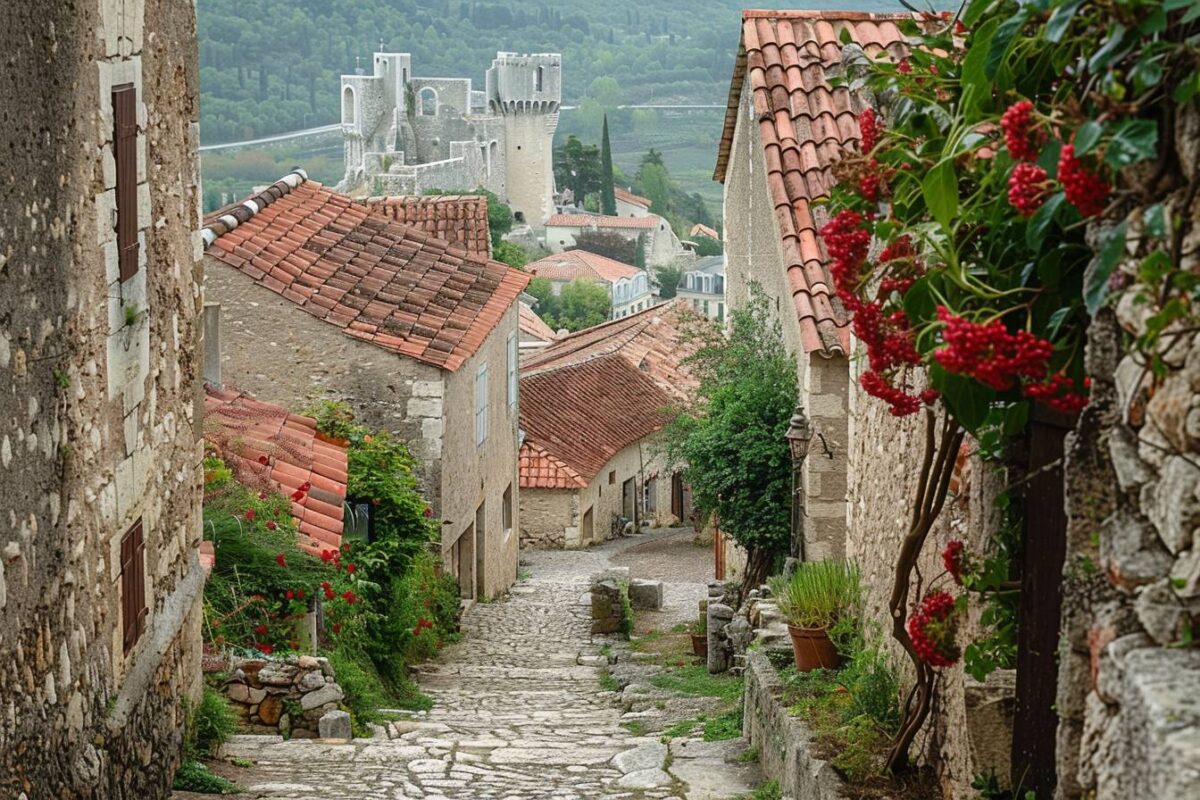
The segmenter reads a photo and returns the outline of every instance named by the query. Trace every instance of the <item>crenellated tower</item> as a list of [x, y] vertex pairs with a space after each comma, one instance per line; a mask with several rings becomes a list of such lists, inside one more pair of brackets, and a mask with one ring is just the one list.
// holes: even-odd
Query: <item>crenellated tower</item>
[[542, 230], [545, 221], [553, 212], [554, 182], [552, 160], [552, 143], [561, 102], [561, 54], [531, 54], [499, 53], [486, 74], [486, 94], [489, 112], [502, 116], [504, 123], [505, 195], [518, 218], [538, 231]]

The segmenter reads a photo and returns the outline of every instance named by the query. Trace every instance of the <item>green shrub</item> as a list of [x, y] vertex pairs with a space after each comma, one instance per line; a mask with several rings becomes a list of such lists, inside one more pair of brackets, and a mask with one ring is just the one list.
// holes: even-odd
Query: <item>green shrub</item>
[[220, 747], [236, 732], [238, 725], [238, 717], [226, 698], [216, 688], [205, 685], [201, 702], [193, 712], [188, 731], [187, 751], [192, 755], [214, 756]]
[[173, 789], [181, 791], [188, 791], [205, 794], [233, 794], [241, 791], [237, 785], [211, 772], [200, 762], [190, 759], [185, 759], [181, 764], [175, 775]]
[[862, 593], [859, 570], [853, 563], [840, 561], [800, 562], [790, 578], [777, 577], [770, 580], [771, 589], [781, 612], [793, 626], [809, 628], [830, 628], [844, 618], [857, 617], [861, 603]]

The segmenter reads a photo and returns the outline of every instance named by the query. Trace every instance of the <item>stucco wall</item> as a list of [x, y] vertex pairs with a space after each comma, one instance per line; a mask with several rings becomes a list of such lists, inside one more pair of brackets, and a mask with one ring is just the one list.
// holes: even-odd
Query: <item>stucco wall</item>
[[347, 402], [360, 420], [372, 428], [388, 430], [407, 443], [413, 455], [423, 463], [422, 480], [435, 511], [441, 512], [440, 470], [443, 375], [440, 369], [346, 336], [342, 330], [303, 311], [296, 304], [259, 285], [238, 270], [206, 256], [205, 296], [208, 302], [221, 304], [222, 382], [247, 391], [262, 400], [297, 411], [324, 397]]
[[[479, 506], [485, 502], [483, 595], [490, 598], [506, 590], [516, 579], [520, 524], [517, 445], [518, 405], [509, 406], [507, 393], [508, 337], [517, 333], [519, 303], [514, 302], [474, 356], [448, 377], [446, 383], [442, 485], [443, 549], [447, 554], [455, 539], [471, 532]], [[488, 365], [487, 438], [482, 448], [475, 445], [475, 389], [477, 372], [481, 364]], [[505, 489], [512, 486], [512, 528], [506, 533], [502, 523], [502, 502]]]
[[[10, 177], [0, 201], [0, 397], [0, 516], [7, 521], [0, 562], [0, 705], [0, 795], [11, 797], [140, 798], [165, 796], [179, 760], [184, 701], [199, 689], [200, 493], [198, 399], [200, 290], [198, 258], [197, 61], [193, 5], [129, 0], [123, 5], [16, 4], [5, 10], [9, 60], [0, 96], [7, 120], [0, 137]], [[123, 284], [118, 281], [115, 235], [112, 86], [133, 83], [138, 95], [138, 185], [139, 275]], [[138, 518], [143, 522], [146, 618], [144, 632], [127, 655], [122, 645], [120, 541]]]
[[579, 494], [577, 490], [557, 489], [522, 489], [520, 493], [521, 517], [521, 548], [560, 548], [566, 546], [567, 540], [578, 544], [581, 534], [580, 530], [582, 511], [579, 507]]

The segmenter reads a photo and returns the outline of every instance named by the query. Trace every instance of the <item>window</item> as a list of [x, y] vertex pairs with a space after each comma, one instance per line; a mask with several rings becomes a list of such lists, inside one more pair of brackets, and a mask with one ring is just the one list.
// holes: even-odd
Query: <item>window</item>
[[611, 485], [615, 484], [616, 478], [616, 474], [615, 470], [609, 471], [608, 480], [608, 484]]
[[657, 478], [651, 477], [644, 483], [644, 499], [643, 503], [644, 507], [647, 512], [656, 512]]
[[121, 540], [120, 550], [121, 568], [121, 613], [123, 632], [123, 652], [130, 653], [144, 631], [147, 612], [145, 601], [144, 549], [142, 521], [139, 519]]
[[703, 312], [706, 317], [710, 315], [710, 301], [706, 300], [702, 303], [703, 307]]
[[504, 490], [502, 505], [502, 516], [505, 541], [509, 538], [512, 532], [513, 522], [512, 483]]
[[717, 319], [718, 321], [723, 322], [725, 317], [724, 308], [724, 302], [718, 302]]
[[483, 364], [478, 368], [475, 387], [475, 430], [477, 446], [482, 446], [487, 438], [487, 365]]
[[507, 339], [507, 402], [510, 410], [516, 408], [518, 396], [518, 341], [516, 332], [509, 332]]
[[419, 96], [420, 106], [420, 113], [424, 116], [436, 116], [438, 108], [438, 101], [437, 92], [431, 88], [427, 87], [420, 90]]
[[114, 157], [116, 169], [116, 226], [120, 283], [124, 283], [132, 278], [138, 271], [139, 246], [138, 242], [137, 161], [137, 133], [136, 89], [131, 83], [113, 88], [112, 103], [114, 119]]
[[343, 124], [353, 125], [356, 120], [355, 97], [353, 89], [347, 85], [343, 90], [342, 103], [342, 116]]
[[539, 92], [543, 91], [544, 83], [544, 68], [539, 66], [536, 71], [535, 90]]

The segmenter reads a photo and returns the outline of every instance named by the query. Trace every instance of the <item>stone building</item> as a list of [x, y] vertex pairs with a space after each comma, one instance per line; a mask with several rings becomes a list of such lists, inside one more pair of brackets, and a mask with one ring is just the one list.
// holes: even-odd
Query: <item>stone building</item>
[[630, 241], [641, 241], [645, 266], [651, 268], [670, 265], [678, 260], [694, 258], [693, 254], [684, 247], [667, 221], [655, 214], [640, 216], [624, 217], [582, 213], [555, 214], [545, 222], [544, 246], [553, 253], [561, 253], [576, 246], [576, 239], [582, 232], [597, 232], [614, 233]]
[[616, 216], [627, 217], [644, 217], [649, 216], [652, 203], [649, 199], [635, 194], [631, 191], [620, 187], [614, 187], [614, 195]]
[[482, 187], [496, 194], [513, 208], [517, 223], [540, 230], [545, 220], [554, 213], [552, 147], [561, 99], [561, 55], [499, 53], [487, 72], [484, 91], [473, 90], [470, 78], [424, 78], [413, 75], [410, 53], [374, 53], [372, 75], [342, 75], [342, 121], [346, 173], [338, 188], [352, 194], [419, 195], [431, 189], [470, 191]]
[[443, 526], [442, 554], [447, 569], [458, 577], [465, 597], [491, 597], [506, 589], [517, 577], [517, 484], [518, 298], [529, 276], [399, 224], [370, 204], [361, 204], [292, 172], [260, 194], [210, 215], [202, 232], [207, 248], [206, 292], [221, 307], [225, 347], [222, 378], [266, 401], [297, 411], [321, 394], [346, 401], [365, 424], [397, 434], [420, 462], [423, 488]]
[[3, 7], [8, 52], [0, 100], [6, 118], [0, 137], [6, 163], [0, 210], [0, 464], [3, 468], [0, 576], [0, 796], [8, 798], [159, 798], [167, 795], [180, 758], [186, 707], [200, 692], [201, 498], [200, 364], [201, 314], [196, 21], [192, 3], [15, 3]]
[[524, 267], [531, 275], [548, 279], [556, 296], [563, 288], [578, 278], [599, 284], [608, 292], [611, 302], [610, 319], [618, 319], [641, 311], [655, 304], [656, 299], [651, 292], [650, 277], [646, 271], [589, 251], [577, 249], [546, 257], [528, 264]]
[[677, 289], [677, 296], [696, 313], [701, 314], [719, 323], [723, 323], [725, 318], [725, 259], [723, 255], [703, 257], [682, 273]]
[[580, 547], [610, 539], [619, 524], [663, 524], [684, 518], [684, 488], [681, 480], [668, 472], [656, 436], [668, 420], [667, 408], [684, 401], [695, 384], [680, 363], [692, 351], [684, 338], [683, 308], [673, 302], [558, 339], [545, 348], [527, 354], [521, 368], [521, 426], [526, 435], [520, 451], [522, 545], [534, 547]]

